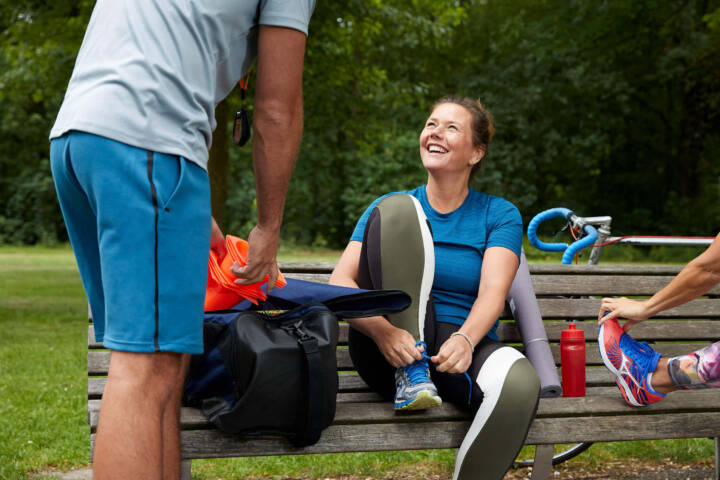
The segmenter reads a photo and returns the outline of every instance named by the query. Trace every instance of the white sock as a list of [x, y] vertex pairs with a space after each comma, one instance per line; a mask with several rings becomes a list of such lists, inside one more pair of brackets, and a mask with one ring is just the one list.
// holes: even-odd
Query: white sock
[[658, 395], [664, 396], [665, 395], [658, 392], [653, 388], [652, 383], [652, 378], [653, 372], [649, 372], [647, 376], [647, 385], [649, 390], [654, 393]]

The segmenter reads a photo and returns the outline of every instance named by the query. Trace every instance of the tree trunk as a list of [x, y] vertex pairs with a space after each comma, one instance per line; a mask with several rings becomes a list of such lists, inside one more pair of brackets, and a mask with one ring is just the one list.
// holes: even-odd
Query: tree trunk
[[228, 120], [230, 119], [227, 100], [224, 100], [216, 106], [215, 117], [217, 120], [217, 127], [213, 134], [212, 143], [209, 154], [208, 170], [211, 190], [211, 205], [212, 213], [220, 228], [224, 230], [226, 227], [226, 209], [228, 178], [229, 148]]

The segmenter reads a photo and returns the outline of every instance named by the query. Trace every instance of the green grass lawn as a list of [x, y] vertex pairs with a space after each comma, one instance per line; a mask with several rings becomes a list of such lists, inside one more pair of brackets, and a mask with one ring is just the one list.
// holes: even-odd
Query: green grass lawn
[[[87, 307], [71, 251], [68, 247], [0, 247], [0, 400], [0, 479], [24, 479], [35, 471], [66, 470], [89, 463], [89, 429], [86, 419], [87, 376], [86, 371], [87, 328], [86, 321]], [[421, 479], [435, 473], [452, 472], [454, 452], [449, 450], [429, 451], [319, 455], [193, 461], [193, 478], [204, 479], [229, 478], [268, 478], [307, 477], [324, 478], [345, 474], [389, 478], [398, 471]], [[573, 461], [593, 466], [610, 459], [630, 461], [634, 458], [692, 463], [710, 460], [713, 455], [713, 443], [707, 439], [692, 440], [613, 443], [596, 445]], [[329, 250], [297, 249], [281, 250], [280, 260], [335, 261], [341, 252]], [[522, 455], [530, 456], [532, 448], [527, 448]]]
[[24, 478], [27, 472], [52, 466], [64, 469], [88, 462], [88, 428], [85, 417], [87, 392], [86, 357], [87, 339], [87, 307], [70, 248], [0, 248], [0, 386], [0, 478]]

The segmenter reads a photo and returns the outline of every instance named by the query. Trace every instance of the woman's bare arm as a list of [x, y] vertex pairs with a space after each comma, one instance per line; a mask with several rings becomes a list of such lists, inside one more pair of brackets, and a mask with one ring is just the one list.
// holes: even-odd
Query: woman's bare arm
[[[468, 335], [474, 346], [487, 334], [503, 310], [506, 298], [519, 264], [518, 256], [512, 251], [503, 247], [491, 247], [486, 250], [483, 260], [480, 283], [477, 297], [465, 322], [459, 331]], [[446, 371], [452, 373], [460, 373], [466, 371], [472, 360], [472, 351], [467, 341], [458, 335], [447, 340], [432, 359], [437, 365], [438, 371]]]

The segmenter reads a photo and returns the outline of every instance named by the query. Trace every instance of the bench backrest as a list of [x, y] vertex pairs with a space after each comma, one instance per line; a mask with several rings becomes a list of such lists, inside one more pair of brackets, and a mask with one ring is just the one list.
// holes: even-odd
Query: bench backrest
[[[603, 365], [596, 345], [598, 328], [596, 321], [601, 297], [606, 296], [628, 296], [647, 297], [664, 287], [680, 270], [680, 266], [628, 266], [598, 265], [594, 266], [530, 265], [531, 278], [556, 363], [560, 363], [559, 341], [561, 332], [572, 320], [584, 331], [587, 344], [586, 359], [588, 366]], [[651, 319], [636, 326], [632, 331], [634, 338], [654, 343], [655, 349], [667, 355], [680, 355], [696, 350], [720, 339], [720, 286], [716, 286], [706, 297], [662, 313]], [[287, 262], [280, 265], [285, 276], [326, 283], [335, 264], [327, 262]], [[88, 334], [89, 346], [88, 367], [89, 375], [106, 375], [110, 356], [100, 350], [103, 346], [95, 341], [91, 326]], [[507, 307], [501, 317], [498, 335], [501, 341], [522, 348], [520, 335]], [[341, 326], [338, 347], [338, 370], [351, 372], [354, 368], [347, 350], [348, 326], [344, 322]]]
[[[681, 266], [632, 265], [530, 265], [531, 278], [556, 363], [560, 363], [559, 343], [561, 332], [572, 321], [585, 332], [586, 340], [589, 344], [586, 353], [588, 365], [603, 365], [596, 345], [598, 328], [597, 317], [601, 298], [607, 296], [648, 297], [667, 285], [680, 270]], [[636, 326], [632, 332], [635, 338], [656, 344], [657, 349], [668, 355], [677, 355], [696, 350], [720, 339], [720, 285], [712, 289], [706, 297], [662, 313], [651, 319]], [[334, 263], [288, 262], [282, 265], [283, 272], [291, 277], [320, 282], [328, 282]], [[498, 336], [502, 342], [519, 345], [521, 337], [508, 308], [502, 313]], [[352, 370], [353, 367], [346, 350], [340, 350], [338, 358], [340, 370]], [[347, 345], [347, 325], [342, 324], [339, 346]]]

